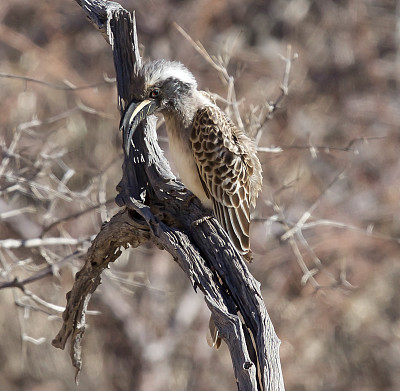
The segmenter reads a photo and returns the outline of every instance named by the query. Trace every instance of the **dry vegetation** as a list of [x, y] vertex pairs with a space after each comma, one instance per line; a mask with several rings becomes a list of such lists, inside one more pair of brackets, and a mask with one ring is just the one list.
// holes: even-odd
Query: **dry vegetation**
[[[262, 285], [264, 297], [281, 343], [281, 359], [287, 390], [344, 390], [364, 391], [400, 389], [400, 270], [399, 261], [400, 211], [400, 6], [395, 1], [227, 0], [178, 1], [156, 0], [141, 2], [120, 2], [127, 10], [136, 7], [139, 38], [143, 44], [145, 57], [178, 59], [193, 71], [201, 87], [219, 94], [221, 108], [234, 96], [226, 81], [174, 26], [175, 21], [196, 41], [200, 41], [210, 54], [217, 56], [235, 81], [235, 92], [243, 126], [257, 137], [264, 173], [264, 188], [254, 215], [252, 234], [255, 261], [249, 268]], [[54, 349], [50, 343], [60, 325], [60, 312], [83, 253], [103, 222], [117, 210], [113, 200], [122, 162], [121, 139], [110, 48], [73, 1], [15, 0], [0, 5], [0, 194], [0, 331], [0, 388], [6, 390], [75, 391], [73, 371], [67, 353]], [[206, 391], [235, 389], [228, 349], [210, 350], [205, 340], [209, 313], [200, 295], [196, 295], [186, 278], [168, 254], [155, 248], [142, 248], [125, 252], [104, 276], [101, 288], [93, 295], [84, 348], [84, 365], [78, 390], [103, 390]], [[268, 103], [278, 98], [286, 64], [279, 55], [286, 55], [289, 43], [299, 56], [293, 65], [288, 95], [272, 119], [267, 119]], [[168, 157], [164, 128], [160, 127], [160, 142]]]

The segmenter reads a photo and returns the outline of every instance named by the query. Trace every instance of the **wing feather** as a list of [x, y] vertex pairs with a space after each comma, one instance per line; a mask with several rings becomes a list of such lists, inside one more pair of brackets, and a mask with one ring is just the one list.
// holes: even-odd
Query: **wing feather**
[[257, 157], [255, 147], [252, 141], [215, 105], [209, 105], [198, 110], [195, 116], [190, 139], [198, 171], [202, 182], [213, 202], [215, 216], [228, 234], [236, 248], [244, 255], [250, 252], [249, 236], [250, 216], [250, 205], [254, 205], [262, 184], [261, 166]]

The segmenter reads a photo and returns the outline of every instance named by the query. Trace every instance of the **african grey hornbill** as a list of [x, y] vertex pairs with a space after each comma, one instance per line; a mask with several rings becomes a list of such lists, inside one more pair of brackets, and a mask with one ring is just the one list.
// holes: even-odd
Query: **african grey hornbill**
[[220, 108], [210, 100], [207, 93], [197, 90], [197, 83], [191, 72], [179, 62], [159, 60], [146, 63], [137, 70], [134, 99], [127, 107], [122, 117], [120, 127], [124, 132], [124, 146], [127, 154], [129, 154], [133, 133], [140, 122], [149, 115], [156, 112], [162, 113], [165, 120], [171, 154], [185, 186], [195, 194], [205, 206], [213, 209], [216, 217], [231, 239], [236, 248], [247, 260], [252, 260], [249, 239], [250, 215], [250, 206], [255, 206], [257, 196], [262, 186], [262, 170], [253, 141], [228, 118]]
[[229, 235], [233, 243], [241, 254], [250, 255], [249, 231], [250, 221], [250, 205], [254, 206], [262, 184], [262, 172], [254, 143], [224, 114], [222, 110], [209, 99], [207, 93], [197, 90], [197, 83], [191, 72], [180, 63], [160, 60], [146, 63], [138, 71], [135, 99], [128, 106], [121, 120], [121, 128], [125, 128], [125, 148], [128, 155], [133, 134], [138, 124], [147, 116], [155, 112], [161, 112], [165, 120], [171, 153], [184, 185], [197, 196], [205, 206], [212, 208], [218, 220]]

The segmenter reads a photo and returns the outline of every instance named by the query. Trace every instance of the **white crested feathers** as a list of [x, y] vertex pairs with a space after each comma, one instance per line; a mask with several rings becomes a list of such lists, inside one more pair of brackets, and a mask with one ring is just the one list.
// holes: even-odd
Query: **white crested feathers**
[[195, 89], [197, 88], [197, 84], [196, 80], [193, 75], [181, 62], [160, 60], [149, 62], [144, 64], [141, 72], [145, 77], [145, 84], [148, 86], [152, 86], [170, 78], [177, 79], [187, 84], [191, 85]]

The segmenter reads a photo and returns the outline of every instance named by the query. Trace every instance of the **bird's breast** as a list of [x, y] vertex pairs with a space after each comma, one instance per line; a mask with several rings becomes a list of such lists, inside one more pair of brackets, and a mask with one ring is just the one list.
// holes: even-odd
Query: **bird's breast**
[[186, 187], [198, 197], [205, 206], [212, 208], [212, 201], [207, 196], [202, 185], [189, 141], [189, 130], [182, 127], [172, 118], [165, 117], [166, 126], [169, 142], [169, 146], [170, 154], [174, 162], [180, 178]]

